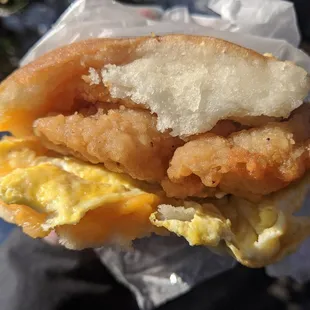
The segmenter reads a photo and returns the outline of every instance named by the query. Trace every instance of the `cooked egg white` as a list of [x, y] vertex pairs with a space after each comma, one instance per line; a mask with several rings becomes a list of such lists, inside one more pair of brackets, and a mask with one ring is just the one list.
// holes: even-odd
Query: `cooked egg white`
[[[157, 211], [150, 216], [153, 224], [159, 227], [164, 227], [170, 231], [186, 238], [191, 245], [221, 246], [221, 242], [225, 242], [227, 248], [236, 259], [243, 264], [252, 267], [260, 267], [274, 262], [295, 249], [304, 239], [310, 235], [310, 218], [293, 216], [293, 213], [301, 207], [310, 188], [310, 173], [299, 182], [291, 185], [287, 188], [267, 197], [259, 203], [253, 203], [234, 196], [224, 200], [201, 205], [187, 202], [184, 206], [176, 208], [168, 205], [160, 205]], [[189, 216], [184, 218], [178, 218], [176, 210], [180, 208], [186, 210]]]
[[[88, 213], [87, 218], [94, 215], [91, 211], [98, 208], [102, 217], [94, 217], [93, 221], [98, 231], [94, 232], [94, 227], [89, 228], [81, 238], [86, 240], [78, 247], [85, 247], [86, 245], [105, 242], [117, 237], [119, 232], [126, 227], [126, 234], [130, 236], [131, 240], [137, 237], [149, 234], [152, 229], [149, 219], [150, 214], [154, 211], [158, 201], [158, 196], [143, 189], [152, 187], [136, 181], [127, 176], [107, 171], [103, 166], [87, 164], [72, 158], [60, 158], [41, 156], [46, 151], [37, 147], [37, 141], [31, 139], [27, 140], [9, 138], [0, 142], [0, 158], [1, 162], [0, 179], [0, 205], [2, 217], [10, 222], [14, 222], [22, 226], [25, 232], [34, 237], [41, 237], [48, 234], [53, 228], [68, 233], [68, 226], [74, 226]], [[130, 225], [123, 223], [129, 216], [133, 218]]]
[[303, 239], [310, 235], [310, 219], [305, 217], [297, 217], [292, 214], [301, 207], [310, 187], [310, 174], [306, 175], [303, 179], [287, 188], [267, 197], [259, 203], [253, 203], [237, 197], [227, 197], [211, 200], [201, 204], [191, 201], [182, 201], [166, 198], [158, 187], [134, 180], [128, 176], [107, 171], [102, 165], [93, 165], [71, 158], [58, 157], [44, 149], [35, 138], [22, 139], [6, 138], [0, 142], [0, 216], [6, 220], [22, 227], [25, 233], [35, 238], [46, 236], [51, 230], [55, 230], [66, 247], [77, 249], [100, 246], [104, 243], [115, 243], [126, 245], [137, 238], [146, 236], [153, 232], [163, 234], [170, 232], [186, 238], [190, 245], [202, 245], [217, 249], [223, 247], [242, 264], [253, 267], [260, 267], [273, 262], [295, 249]]

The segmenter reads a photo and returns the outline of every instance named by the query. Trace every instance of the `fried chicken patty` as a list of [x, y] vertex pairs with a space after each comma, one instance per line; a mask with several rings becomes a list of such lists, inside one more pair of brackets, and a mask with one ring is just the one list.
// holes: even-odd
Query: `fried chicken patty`
[[[281, 122], [272, 122], [261, 127], [244, 130], [231, 134], [226, 138], [207, 133], [189, 142], [177, 149], [171, 161], [168, 171], [169, 182], [165, 181], [162, 184], [169, 196], [185, 197], [192, 194], [193, 180], [196, 188], [202, 191], [194, 194], [198, 196], [207, 191], [200, 184], [208, 188], [217, 188], [223, 192], [250, 199], [256, 199], [285, 187], [291, 182], [301, 177], [309, 167], [310, 163], [309, 157], [310, 139], [310, 108], [306, 103], [293, 113], [289, 120]], [[201, 184], [197, 183], [197, 179], [192, 176], [199, 176]]]
[[45, 146], [64, 155], [71, 155], [95, 164], [99, 163], [103, 163], [109, 170], [117, 172], [124, 172], [137, 179], [151, 181], [161, 181], [165, 175], [171, 158], [176, 148], [180, 146], [184, 143], [181, 139], [170, 136], [168, 132], [164, 133], [158, 132], [156, 128], [156, 117], [152, 115], [147, 111], [122, 108], [117, 110], [109, 110], [106, 114], [104, 110], [100, 109], [93, 115], [88, 116], [81, 113], [76, 113], [69, 116], [60, 115], [47, 117], [36, 120], [34, 124], [34, 132], [41, 140]]
[[71, 155], [93, 163], [102, 163], [109, 169], [116, 172], [124, 172], [137, 179], [160, 183], [169, 197], [185, 198], [189, 196], [204, 197], [221, 197], [226, 193], [254, 200], [259, 199], [263, 196], [287, 186], [291, 182], [303, 176], [310, 163], [309, 157], [310, 137], [310, 108], [306, 103], [294, 112], [288, 120], [283, 121], [271, 122], [256, 128], [249, 128], [232, 121], [226, 120], [220, 121], [210, 132], [196, 136], [188, 137], [186, 142], [177, 137], [172, 137], [168, 132], [162, 133], [156, 129], [156, 117], [145, 110], [121, 107], [111, 109], [112, 103], [100, 104], [99, 108], [94, 104], [69, 116], [59, 115], [42, 118], [37, 120], [34, 125], [35, 134], [39, 136], [45, 146], [64, 155]]

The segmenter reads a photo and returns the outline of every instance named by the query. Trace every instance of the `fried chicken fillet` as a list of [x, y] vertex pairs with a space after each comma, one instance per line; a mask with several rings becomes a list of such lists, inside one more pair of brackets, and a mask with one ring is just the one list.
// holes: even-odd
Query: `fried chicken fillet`
[[308, 95], [310, 84], [307, 72], [293, 63], [276, 59], [216, 38], [179, 35], [128, 39], [95, 39], [72, 44], [51, 52], [15, 72], [0, 85], [0, 130], [13, 132], [14, 137], [0, 141], [0, 216], [23, 227], [24, 231], [33, 237], [44, 237], [51, 231], [56, 231], [62, 244], [70, 248], [78, 249], [112, 243], [127, 245], [133, 240], [154, 233], [161, 234], [174, 233], [187, 239], [190, 244], [224, 248], [243, 264], [254, 267], [264, 266], [277, 260], [296, 248], [310, 233], [310, 218], [297, 218], [292, 214], [301, 207], [309, 189], [310, 105], [303, 100]]
[[[289, 119], [281, 122], [271, 122], [259, 127], [239, 131], [231, 134], [227, 137], [222, 137], [218, 135], [207, 133], [188, 142], [183, 146], [177, 149], [171, 161], [168, 171], [168, 180], [164, 181], [163, 185], [169, 195], [184, 198], [191, 194], [192, 175], [198, 176], [202, 184], [208, 188], [217, 188], [222, 192], [232, 194], [237, 196], [256, 200], [280, 189], [303, 176], [310, 164], [310, 105], [304, 104], [293, 113]], [[200, 185], [201, 193], [206, 189]], [[196, 195], [201, 194], [196, 191]]]
[[44, 145], [53, 150], [65, 155], [69, 154], [95, 164], [102, 163], [111, 171], [127, 173], [134, 178], [154, 182], [159, 182], [165, 177], [169, 162], [176, 148], [185, 143], [179, 138], [170, 136], [168, 132], [162, 133], [158, 132], [156, 128], [156, 117], [151, 115], [147, 111], [122, 108], [124, 109], [110, 110], [105, 114], [102, 110], [98, 110], [94, 115], [89, 116], [85, 116], [81, 114], [76, 114], [68, 116], [61, 115], [38, 119], [34, 124], [34, 133], [39, 136]]

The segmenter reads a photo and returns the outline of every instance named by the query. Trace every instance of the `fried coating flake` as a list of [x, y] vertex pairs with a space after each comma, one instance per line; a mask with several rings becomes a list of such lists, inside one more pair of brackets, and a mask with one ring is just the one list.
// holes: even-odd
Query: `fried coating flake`
[[137, 179], [151, 181], [159, 181], [163, 179], [165, 175], [171, 158], [176, 148], [184, 143], [181, 139], [170, 136], [168, 132], [164, 133], [158, 132], [156, 128], [156, 117], [145, 111], [122, 108], [117, 110], [110, 110], [106, 113], [100, 109], [93, 115], [85, 115], [78, 113], [68, 116], [60, 115], [42, 118], [37, 120], [34, 124], [34, 132], [48, 148], [56, 151], [64, 155], [71, 155], [95, 164], [102, 163], [110, 170], [116, 172], [124, 172]]
[[168, 171], [168, 176], [172, 183], [165, 187], [169, 194], [178, 194], [181, 198], [191, 194], [193, 176], [198, 176], [205, 187], [210, 188], [217, 188], [223, 192], [254, 200], [285, 187], [290, 183], [302, 177], [309, 167], [310, 129], [309, 125], [310, 117], [310, 107], [306, 104], [292, 114], [289, 120], [281, 122], [272, 122], [261, 127], [244, 130], [232, 134], [226, 138], [208, 133], [189, 142], [177, 149], [171, 161]]

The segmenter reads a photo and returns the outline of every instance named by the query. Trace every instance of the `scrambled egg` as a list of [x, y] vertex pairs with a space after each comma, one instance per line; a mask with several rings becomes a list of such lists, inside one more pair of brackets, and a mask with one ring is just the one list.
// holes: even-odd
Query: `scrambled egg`
[[256, 203], [232, 196], [228, 198], [206, 200], [202, 203], [169, 199], [163, 196], [162, 191], [155, 186], [134, 180], [128, 176], [107, 171], [103, 166], [88, 164], [72, 158], [59, 157], [43, 148], [35, 138], [22, 139], [6, 138], [0, 142], [0, 216], [6, 220], [22, 227], [25, 233], [33, 237], [45, 237], [50, 231], [55, 230], [66, 247], [76, 249], [99, 246], [105, 243], [115, 243], [126, 245], [136, 238], [147, 236], [152, 232], [163, 234], [170, 232], [186, 238], [190, 245], [202, 245], [217, 249], [225, 249], [241, 263], [251, 267], [259, 267], [274, 262], [295, 249], [302, 240], [310, 235], [310, 219], [305, 217], [296, 217], [292, 214], [302, 205], [310, 186], [310, 174], [306, 175], [302, 180], [272, 195], [267, 196], [263, 201]]
[[[157, 212], [151, 215], [151, 222], [158, 227], [163, 227], [176, 234], [185, 237], [191, 245], [203, 245], [223, 248], [223, 242], [228, 251], [241, 263], [250, 267], [261, 267], [274, 262], [293, 251], [304, 239], [310, 235], [310, 218], [293, 216], [293, 213], [301, 207], [310, 188], [310, 173], [300, 181], [274, 194], [268, 196], [259, 203], [255, 203], [233, 196], [201, 205], [191, 202], [184, 203], [184, 207], [175, 208], [167, 205], [160, 205]], [[182, 219], [176, 213], [177, 208], [183, 214], [185, 209], [188, 216]]]
[[[63, 239], [68, 247], [77, 247], [94, 246], [104, 242], [111, 242], [115, 239], [123, 238], [125, 242], [148, 234], [153, 230], [148, 218], [159, 202], [157, 195], [145, 191], [146, 185], [136, 181], [127, 176], [107, 171], [102, 166], [87, 164], [71, 158], [62, 158], [42, 156], [46, 151], [40, 148], [34, 139], [14, 139], [10, 138], [0, 142], [0, 158], [1, 162], [0, 183], [0, 213], [5, 220], [21, 225], [26, 233], [34, 237], [42, 237], [48, 234], [51, 230], [56, 229], [60, 234], [67, 235]], [[83, 236], [78, 233], [76, 227], [79, 222], [80, 229], [84, 227]], [[90, 217], [92, 225], [83, 225]]]

